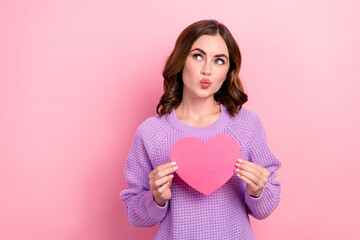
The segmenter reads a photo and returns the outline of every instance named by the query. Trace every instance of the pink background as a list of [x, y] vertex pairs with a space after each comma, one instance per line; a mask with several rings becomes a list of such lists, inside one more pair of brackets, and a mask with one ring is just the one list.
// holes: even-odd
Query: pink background
[[115, 0], [99, 1], [19, 1], [3, 0], [0, 4], [0, 228], [0, 239], [8, 240], [19, 239], [88, 239], [151, 239], [158, 227], [136, 228], [129, 225], [123, 204], [119, 199], [119, 192], [126, 187], [123, 171], [126, 158], [137, 126], [148, 117], [153, 115], [162, 91], [162, 68], [178, 36], [185, 27], [198, 20], [213, 18], [225, 24], [233, 34], [241, 49], [243, 60], [241, 75], [250, 100], [243, 106], [259, 115], [266, 130], [268, 143], [272, 151], [283, 162], [277, 178], [282, 182], [281, 204], [269, 218], [261, 221], [251, 218], [257, 239], [356, 239], [360, 234], [358, 223], [360, 212], [359, 174], [360, 100], [360, 64], [359, 1], [322, 0], [314, 1], [209, 1], [145, 1], [141, 4]]

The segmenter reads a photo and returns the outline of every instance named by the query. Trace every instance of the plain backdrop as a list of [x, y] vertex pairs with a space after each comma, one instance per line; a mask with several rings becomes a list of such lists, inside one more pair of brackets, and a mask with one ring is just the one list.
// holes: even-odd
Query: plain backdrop
[[360, 212], [359, 172], [360, 102], [360, 64], [359, 1], [326, 0], [300, 1], [279, 0], [275, 1], [123, 1], [107, 0], [21, 1], [1, 0], [0, 5], [0, 240], [30, 239], [79, 240], [152, 239], [158, 227], [138, 228], [130, 226], [119, 194], [126, 186], [123, 169], [137, 126], [148, 117], [155, 115], [155, 108], [162, 93], [162, 70], [180, 32], [193, 22], [204, 19], [215, 19], [223, 23], [230, 29], [240, 48], [243, 60], [240, 75], [250, 100], [243, 106], [259, 116], [266, 130], [268, 145], [282, 163], [277, 179], [282, 183], [281, 203], [271, 216], [261, 221], [250, 218], [257, 239], [328, 239], [357, 239], [360, 234], [358, 223]]

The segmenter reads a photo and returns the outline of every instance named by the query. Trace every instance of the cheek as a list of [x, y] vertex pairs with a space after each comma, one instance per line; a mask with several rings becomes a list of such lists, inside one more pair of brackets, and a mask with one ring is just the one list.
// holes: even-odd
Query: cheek
[[221, 82], [225, 81], [227, 76], [228, 70], [228, 68], [224, 69], [219, 69], [219, 70], [216, 75], [217, 75], [217, 79], [220, 83]]
[[196, 77], [197, 69], [197, 68], [196, 64], [193, 64], [187, 61], [184, 66], [182, 74], [184, 82], [185, 81], [187, 81], [189, 79]]

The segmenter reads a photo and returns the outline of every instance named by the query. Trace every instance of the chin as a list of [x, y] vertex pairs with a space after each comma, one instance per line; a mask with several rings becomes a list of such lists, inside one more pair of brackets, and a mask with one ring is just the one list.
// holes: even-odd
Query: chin
[[213, 97], [214, 94], [209, 92], [199, 92], [195, 95], [199, 98], [206, 98]]
[[206, 98], [213, 97], [214, 93], [215, 92], [211, 91], [208, 87], [208, 89], [204, 89], [200, 88], [201, 89], [195, 89], [188, 91], [187, 92], [187, 93], [196, 98], [204, 98], [204, 99]]

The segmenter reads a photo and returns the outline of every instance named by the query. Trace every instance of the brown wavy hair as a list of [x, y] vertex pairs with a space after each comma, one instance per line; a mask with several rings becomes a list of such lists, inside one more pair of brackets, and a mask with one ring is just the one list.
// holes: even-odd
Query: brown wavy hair
[[[211, 35], [213, 36], [219, 34], [224, 40], [228, 49], [230, 61], [230, 65], [226, 80], [223, 83], [219, 91], [214, 94], [215, 101], [224, 104], [233, 117], [239, 111], [244, 103], [247, 102], [248, 98], [244, 91], [244, 87], [240, 80], [239, 75], [241, 60], [241, 56], [239, 48], [235, 40], [226, 26], [215, 20], [209, 19], [211, 20], [203, 20], [193, 23], [183, 30], [176, 41], [174, 49], [168, 58], [165, 65], [163, 72], [164, 83], [163, 84], [164, 92], [160, 99], [156, 109], [157, 114], [161, 116], [169, 113], [181, 103], [183, 91], [182, 70], [185, 64], [186, 59], [194, 42], [202, 35]], [[161, 108], [159, 113], [160, 106]]]

